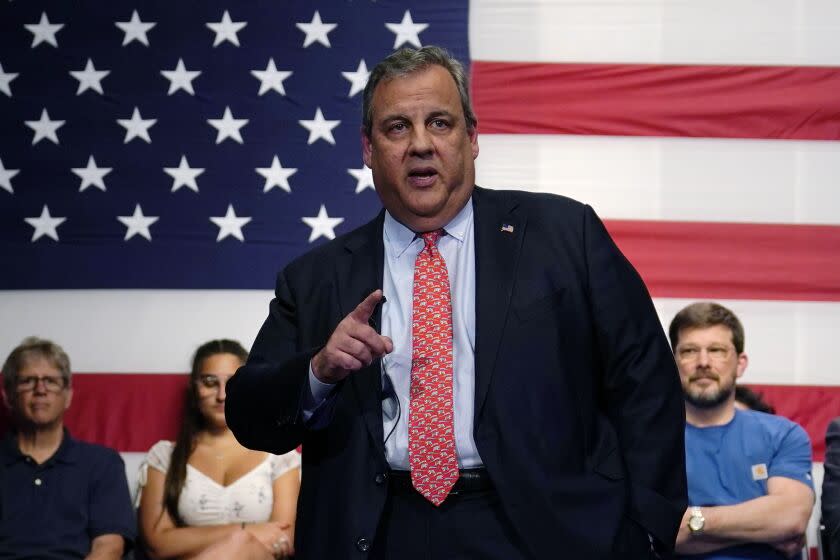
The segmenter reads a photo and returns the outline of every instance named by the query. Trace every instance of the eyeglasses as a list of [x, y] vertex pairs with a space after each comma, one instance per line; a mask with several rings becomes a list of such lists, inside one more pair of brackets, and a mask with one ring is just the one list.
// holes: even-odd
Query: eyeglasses
[[719, 363], [725, 361], [729, 358], [735, 347], [720, 345], [712, 345], [704, 349], [699, 346], [688, 345], [677, 349], [677, 359], [682, 363], [691, 363], [699, 361], [702, 351], [705, 350], [710, 361]]
[[28, 376], [18, 378], [16, 382], [16, 388], [18, 392], [26, 392], [35, 390], [39, 382], [42, 382], [45, 391], [53, 393], [57, 393], [63, 390], [66, 386], [66, 382], [63, 377], [51, 376]]

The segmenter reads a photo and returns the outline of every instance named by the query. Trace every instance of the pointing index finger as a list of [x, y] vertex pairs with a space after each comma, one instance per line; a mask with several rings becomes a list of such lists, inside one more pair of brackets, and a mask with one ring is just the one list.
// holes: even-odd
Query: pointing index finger
[[367, 323], [373, 314], [377, 305], [383, 300], [383, 293], [381, 289], [377, 289], [366, 297], [350, 314], [351, 317], [363, 323]]

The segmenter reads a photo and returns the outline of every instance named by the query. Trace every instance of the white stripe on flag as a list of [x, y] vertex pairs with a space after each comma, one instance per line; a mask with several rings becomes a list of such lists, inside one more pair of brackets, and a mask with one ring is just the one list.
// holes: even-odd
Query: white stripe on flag
[[[840, 303], [718, 300], [723, 305], [735, 312], [741, 320], [745, 330], [745, 351], [749, 358], [749, 365], [741, 381], [746, 384], [840, 385], [840, 377], [836, 373], [836, 361], [830, 349], [834, 346], [840, 334], [837, 318], [840, 311]], [[661, 320], [666, 330], [675, 314], [685, 306], [697, 300], [689, 299], [654, 298], [654, 302]], [[702, 273], [702, 266], [698, 266], [698, 273]]]
[[837, 47], [837, 38], [840, 34], [840, 5], [834, 0], [808, 0], [793, 2], [785, 0], [708, 0], [701, 2], [675, 2], [671, 0], [629, 1], [595, 0], [584, 2], [577, 0], [473, 0], [470, 5], [470, 46], [472, 59], [491, 61], [568, 62], [622, 62], [694, 64], [819, 65], [840, 65], [840, 51]]
[[480, 155], [477, 159], [477, 183], [485, 187], [532, 190], [560, 194], [591, 204], [602, 218], [652, 220], [817, 224], [840, 224], [837, 196], [837, 177], [840, 173], [840, 142], [735, 140], [670, 138], [479, 134]]
[[[15, 317], [15, 321], [3, 321], [0, 325], [0, 347], [9, 350], [27, 335], [36, 334], [54, 339], [69, 352], [74, 371], [90, 373], [175, 373], [188, 371], [192, 354], [199, 344], [213, 338], [226, 337], [238, 339], [249, 348], [266, 316], [271, 293], [267, 291], [152, 291], [89, 290], [85, 291], [38, 291], [0, 292], [0, 305], [5, 317]], [[750, 364], [743, 381], [747, 383], [840, 385], [831, 349], [840, 335], [836, 318], [840, 315], [840, 303], [812, 302], [720, 301], [736, 312], [744, 323]], [[664, 329], [677, 311], [693, 300], [683, 299], [654, 298]]]
[[73, 371], [92, 373], [176, 373], [189, 371], [191, 357], [198, 345], [214, 338], [234, 338], [249, 348], [268, 312], [268, 304], [272, 296], [270, 291], [248, 290], [37, 290], [33, 291], [0, 291], [0, 309], [4, 318], [0, 326], [0, 348], [8, 352], [26, 336], [33, 335], [49, 338], [62, 345], [69, 354]]

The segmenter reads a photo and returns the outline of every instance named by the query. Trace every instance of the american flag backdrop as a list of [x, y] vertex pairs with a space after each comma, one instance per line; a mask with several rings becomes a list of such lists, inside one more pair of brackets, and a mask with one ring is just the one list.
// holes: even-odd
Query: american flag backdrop
[[250, 345], [265, 314], [276, 272], [291, 258], [366, 221], [380, 208], [359, 153], [360, 96], [369, 68], [398, 46], [443, 45], [470, 67], [479, 129], [478, 184], [493, 188], [519, 188], [564, 194], [592, 204], [647, 283], [665, 325], [682, 305], [698, 299], [716, 299], [735, 310], [745, 323], [750, 365], [742, 381], [762, 387], [779, 410], [808, 428], [820, 461], [826, 422], [840, 413], [840, 377], [836, 357], [840, 278], [840, 5], [835, 0], [577, 1], [568, 0], [378, 1], [48, 1], [0, 0], [0, 347], [5, 353], [29, 333], [54, 338], [68, 350], [78, 377], [69, 422], [75, 434], [117, 447], [129, 458], [172, 434], [190, 353], [204, 340], [225, 336]]
[[310, 245], [365, 222], [378, 203], [359, 151], [359, 116], [367, 69], [397, 46], [439, 42], [467, 61], [467, 2], [409, 3], [339, 2], [322, 6], [311, 2], [64, 2], [51, 2], [5, 2], [0, 33], [3, 70], [2, 145], [4, 203], [2, 218], [4, 250], [27, 274], [4, 274], [0, 286], [7, 289], [149, 288], [206, 289], [263, 289], [272, 287], [277, 266], [306, 251]]

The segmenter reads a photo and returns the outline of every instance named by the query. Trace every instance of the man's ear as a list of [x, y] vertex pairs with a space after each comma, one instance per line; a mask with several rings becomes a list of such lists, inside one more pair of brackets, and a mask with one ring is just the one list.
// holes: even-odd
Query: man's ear
[[748, 357], [745, 353], [741, 353], [738, 357], [736, 372], [736, 378], [740, 378], [743, 375], [748, 364]]
[[372, 168], [372, 144], [370, 138], [363, 127], [360, 132], [361, 137], [362, 149], [363, 160], [365, 164], [368, 168]]
[[67, 391], [67, 395], [66, 397], [64, 411], [68, 410], [71, 404], [73, 395], [73, 389], [68, 387]]
[[474, 160], [478, 157], [479, 153], [478, 135], [477, 131], [477, 127], [472, 127], [468, 132], [470, 140], [472, 151], [472, 156]]

